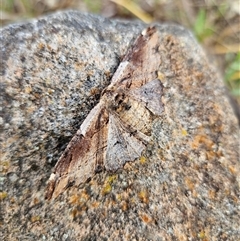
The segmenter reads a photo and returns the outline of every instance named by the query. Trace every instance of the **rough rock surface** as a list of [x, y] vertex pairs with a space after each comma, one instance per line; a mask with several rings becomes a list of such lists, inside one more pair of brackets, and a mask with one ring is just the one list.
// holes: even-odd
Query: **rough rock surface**
[[63, 13], [59, 13], [26, 23], [9, 26], [1, 30], [0, 39], [1, 50], [0, 117], [1, 166], [0, 191], [1, 208], [0, 213], [0, 240], [193, 240], [238, 240], [240, 234], [239, 219], [240, 215], [239, 196], [239, 128], [231, 107], [225, 94], [223, 82], [190, 32], [179, 26], [169, 25], [157, 25], [161, 35], [160, 48], [162, 52], [162, 61], [159, 74], [164, 86], [165, 113], [153, 125], [153, 140], [142, 157], [115, 173], [102, 172], [96, 175], [88, 182], [77, 188], [70, 188], [58, 198], [49, 202], [44, 200], [44, 190], [52, 168], [70, 139], [94, 105], [98, 102], [101, 90], [109, 84], [112, 76], [126, 50], [139, 33], [144, 29], [145, 25], [138, 22], [126, 22], [106, 19], [88, 14], [71, 11]]

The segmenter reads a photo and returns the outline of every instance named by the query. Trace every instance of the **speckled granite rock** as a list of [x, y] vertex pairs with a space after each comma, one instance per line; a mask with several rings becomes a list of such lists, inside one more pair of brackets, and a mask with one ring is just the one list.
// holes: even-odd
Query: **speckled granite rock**
[[104, 172], [96, 175], [92, 180], [78, 188], [70, 188], [57, 199], [50, 202], [44, 201], [44, 190], [52, 168], [70, 139], [90, 110], [98, 101], [101, 90], [109, 84], [111, 77], [128, 47], [145, 26], [137, 22], [123, 22], [71, 11], [53, 15], [26, 23], [9, 26], [1, 30], [0, 40], [1, 50], [1, 116], [0, 121], [1, 161], [0, 198], [1, 202], [0, 233], [0, 240], [237, 240], [240, 236], [239, 219], [240, 215], [239, 196], [239, 128], [231, 107], [225, 95], [223, 82], [206, 58], [202, 50], [188, 31], [179, 26], [167, 25], [157, 25], [163, 39], [159, 42], [162, 53], [161, 76], [164, 88], [165, 113], [153, 125], [153, 141], [149, 146], [143, 157], [113, 174]]

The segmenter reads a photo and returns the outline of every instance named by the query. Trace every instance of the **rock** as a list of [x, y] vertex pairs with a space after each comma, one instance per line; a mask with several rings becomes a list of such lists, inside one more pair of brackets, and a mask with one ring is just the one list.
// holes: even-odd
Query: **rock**
[[49, 202], [44, 200], [45, 187], [53, 166], [87, 114], [99, 100], [101, 90], [109, 84], [112, 76], [127, 49], [138, 35], [146, 27], [143, 23], [113, 20], [72, 11], [58, 13], [25, 23], [7, 26], [1, 30], [1, 97], [1, 131], [0, 135], [1, 147], [1, 194], [1, 240], [199, 240], [237, 240], [239, 236], [239, 129], [237, 120], [226, 96], [223, 81], [189, 31], [180, 26], [165, 24], [157, 25], [161, 35], [160, 48], [162, 52], [162, 62], [159, 74], [164, 86], [165, 113], [153, 124], [153, 140], [141, 159], [125, 165], [124, 169], [113, 173], [102, 172], [96, 175], [88, 182], [78, 188], [70, 188], [58, 198]]

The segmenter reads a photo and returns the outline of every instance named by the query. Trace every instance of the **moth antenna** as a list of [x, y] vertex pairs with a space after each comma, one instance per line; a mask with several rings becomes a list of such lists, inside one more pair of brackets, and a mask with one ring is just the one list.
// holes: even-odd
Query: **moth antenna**
[[144, 36], [149, 35], [150, 36], [157, 31], [156, 27], [153, 25], [151, 26], [150, 26], [144, 29], [141, 34]]

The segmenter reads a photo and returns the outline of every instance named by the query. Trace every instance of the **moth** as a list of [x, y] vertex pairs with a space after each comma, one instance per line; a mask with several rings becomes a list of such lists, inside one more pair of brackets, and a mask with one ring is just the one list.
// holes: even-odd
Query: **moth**
[[151, 134], [152, 122], [156, 117], [161, 115], [164, 110], [164, 106], [161, 99], [163, 94], [163, 86], [157, 75], [161, 62], [159, 50], [159, 33], [155, 27], [147, 27], [136, 39], [132, 46], [127, 52], [112, 78], [110, 85], [103, 90], [99, 103], [92, 109], [82, 124], [80, 128], [70, 142], [56, 164], [48, 182], [46, 193], [46, 199], [55, 198], [65, 190], [69, 185], [78, 185], [86, 181], [100, 171], [105, 170], [114, 172], [118, 169], [123, 167], [126, 162], [133, 161], [140, 157], [150, 140]]

